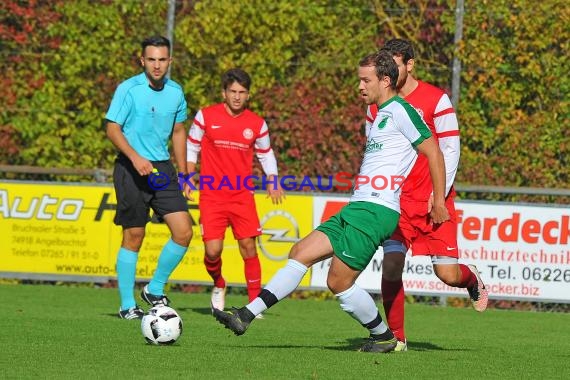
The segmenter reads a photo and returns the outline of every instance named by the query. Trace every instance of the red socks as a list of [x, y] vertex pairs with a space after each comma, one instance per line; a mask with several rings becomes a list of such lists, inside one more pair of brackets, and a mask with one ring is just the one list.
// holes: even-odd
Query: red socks
[[459, 266], [461, 273], [461, 281], [459, 285], [456, 287], [463, 288], [470, 288], [476, 285], [477, 283], [477, 278], [473, 272], [465, 265], [463, 264], [459, 264]]
[[213, 280], [214, 282], [214, 286], [220, 288], [225, 288], [226, 284], [224, 279], [221, 273], [222, 262], [221, 257], [214, 261], [210, 261], [207, 256], [204, 256], [204, 263], [207, 271]]
[[[405, 341], [404, 318], [405, 295], [402, 280], [396, 281], [389, 281], [382, 279], [381, 288], [383, 304], [388, 325], [398, 340]], [[477, 283], [477, 278], [469, 268], [465, 265], [459, 263], [459, 267], [461, 272], [461, 283], [456, 287], [463, 288], [469, 288], [475, 286]]]
[[253, 301], [259, 294], [261, 290], [261, 268], [259, 259], [257, 255], [255, 257], [245, 258], [244, 261], [244, 271], [246, 282], [249, 302]]
[[404, 318], [404, 313], [405, 295], [402, 280], [392, 282], [382, 279], [381, 287], [382, 299], [388, 325], [390, 329], [399, 341], [405, 341]]
[[[248, 296], [250, 302], [258, 296], [261, 290], [261, 265], [258, 256], [244, 259], [244, 272], [246, 281]], [[226, 283], [221, 273], [222, 263], [221, 258], [211, 261], [205, 256], [204, 259], [204, 263], [207, 271], [213, 280], [214, 282], [214, 286], [220, 288], [225, 288]]]

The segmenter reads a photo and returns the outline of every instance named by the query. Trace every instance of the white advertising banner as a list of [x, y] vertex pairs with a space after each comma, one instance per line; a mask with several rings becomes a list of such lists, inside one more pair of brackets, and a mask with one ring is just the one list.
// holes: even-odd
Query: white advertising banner
[[[497, 203], [458, 201], [456, 205], [458, 220], [458, 241], [460, 256], [460, 263], [476, 265], [489, 290], [490, 298], [556, 302], [570, 302], [570, 209], [566, 207], [553, 207]], [[438, 279], [433, 272], [431, 261], [428, 257], [417, 256], [413, 257], [408, 253], [403, 275], [404, 286], [408, 294], [425, 295], [467, 295], [465, 290], [447, 286]], [[380, 292], [382, 260], [384, 256], [380, 248], [371, 262], [358, 279], [357, 284], [371, 292]], [[314, 207], [313, 222], [315, 227], [335, 213], [348, 201], [347, 197], [321, 197], [314, 197]], [[311, 287], [326, 288], [326, 279], [330, 260], [314, 265], [312, 272]]]

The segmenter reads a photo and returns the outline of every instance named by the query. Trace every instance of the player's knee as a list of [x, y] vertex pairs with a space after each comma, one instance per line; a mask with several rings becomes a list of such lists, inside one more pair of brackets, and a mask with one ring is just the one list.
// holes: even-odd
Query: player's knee
[[187, 247], [188, 247], [192, 238], [193, 234], [192, 229], [187, 229], [189, 230], [178, 232], [177, 232], [175, 236], [173, 233], [172, 239], [174, 242], [182, 246]]
[[242, 256], [244, 259], [248, 259], [257, 257], [257, 253], [256, 249], [247, 249], [249, 250], [244, 250]]
[[243, 239], [238, 241], [239, 247], [243, 257], [246, 258], [251, 258], [257, 256], [257, 251], [255, 243], [255, 241], [252, 237], [247, 239]]
[[145, 229], [130, 229], [124, 230], [122, 244], [122, 246], [132, 251], [137, 252], [139, 251], [142, 245], [143, 240], [145, 236]]
[[193, 233], [191, 228], [187, 229], [187, 230], [177, 234], [176, 238], [175, 240], [173, 236], [173, 239], [176, 243], [182, 245], [180, 246], [188, 247], [192, 238]]
[[220, 249], [205, 248], [205, 254], [206, 258], [210, 261], [215, 261], [221, 257], [222, 250]]
[[310, 267], [323, 258], [321, 257], [316, 258], [314, 252], [306, 245], [298, 242], [293, 245], [290, 251], [288, 258], [299, 262], [305, 266]]
[[289, 259], [293, 259], [297, 260], [301, 253], [302, 253], [302, 249], [300, 248], [299, 243], [295, 243], [292, 247], [289, 254]]
[[335, 294], [341, 293], [350, 288], [354, 284], [350, 280], [341, 276], [336, 274], [333, 270], [329, 270], [327, 278], [327, 287]]
[[339, 286], [338, 281], [338, 279], [333, 276], [329, 275], [327, 278], [327, 286], [331, 291], [332, 292], [336, 294], [340, 293], [342, 291], [338, 291]]

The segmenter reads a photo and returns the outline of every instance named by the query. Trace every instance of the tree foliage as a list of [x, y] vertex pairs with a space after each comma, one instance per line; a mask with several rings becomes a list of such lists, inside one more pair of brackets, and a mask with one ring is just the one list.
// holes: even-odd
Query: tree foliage
[[481, 7], [469, 8], [469, 18], [465, 18], [464, 37], [459, 52], [463, 64], [461, 100], [459, 107], [462, 129], [462, 162], [458, 178], [462, 181], [479, 184], [549, 187], [567, 187], [570, 173], [567, 154], [570, 135], [568, 100], [569, 86], [567, 56], [570, 37], [570, 9], [560, 1], [541, 1], [528, 8], [528, 1], [517, 0], [513, 1], [481, 1]]
[[[6, 0], [0, 3], [0, 48], [3, 65], [3, 74], [0, 78], [0, 87], [4, 90], [0, 99], [0, 161], [19, 163], [18, 154], [28, 142], [26, 136], [22, 134], [21, 125], [18, 119], [27, 118], [36, 111], [30, 106], [30, 100], [38, 90], [42, 88], [46, 80], [46, 75], [41, 62], [48, 58], [52, 50], [57, 48], [59, 44], [59, 38], [42, 33], [45, 29], [59, 20], [59, 16], [50, 5], [36, 1], [22, 1]], [[54, 1], [52, 5], [57, 5], [58, 1]]]
[[[102, 2], [79, 0], [72, 2], [57, 2], [52, 4], [51, 13], [55, 22], [32, 26], [28, 34], [45, 38], [53, 44], [44, 47], [42, 51], [31, 56], [22, 46], [18, 48], [28, 54], [20, 54], [23, 64], [18, 68], [22, 87], [30, 89], [30, 81], [37, 77], [41, 79], [41, 85], [36, 86], [23, 97], [18, 96], [17, 110], [10, 115], [10, 123], [15, 127], [24, 146], [15, 160], [9, 160], [15, 163], [51, 167], [77, 167], [86, 168], [109, 167], [114, 151], [104, 134], [102, 124], [107, 105], [116, 85], [126, 77], [137, 72], [135, 57], [139, 55], [137, 48], [140, 39], [138, 27], [135, 22], [124, 22], [130, 18], [145, 25], [144, 29], [151, 33], [156, 15], [164, 11], [165, 6], [153, 1], [142, 8], [140, 1]], [[155, 29], [154, 33], [162, 33], [162, 24], [160, 30]], [[44, 11], [38, 6], [37, 13]], [[38, 44], [43, 45], [41, 39]]]
[[[220, 74], [230, 67], [240, 66], [252, 74], [253, 82], [251, 107], [267, 118], [283, 175], [326, 175], [340, 171], [357, 172], [363, 143], [364, 106], [358, 96], [357, 61], [394, 36], [413, 40], [417, 55], [416, 76], [449, 90], [453, 54], [457, 54], [462, 63], [460, 103], [458, 109], [462, 139], [462, 156], [458, 179], [462, 183], [556, 187], [568, 186], [568, 103], [569, 81], [564, 70], [569, 37], [569, 10], [561, 0], [544, 0], [529, 7], [526, 0], [469, 2], [465, 10], [462, 42], [457, 48], [452, 44], [455, 28], [455, 0], [323, 0], [261, 1], [201, 0], [177, 3], [172, 77], [186, 89], [190, 118], [198, 108], [220, 101]], [[6, 0], [0, 4], [0, 45], [5, 65], [0, 116], [0, 163], [53, 167], [111, 168], [115, 151], [104, 134], [103, 119], [115, 87], [123, 80], [139, 72], [140, 40], [151, 34], [165, 34], [167, 1], [113, 0], [38, 1]]]
[[[251, 73], [254, 78], [254, 90], [288, 86], [292, 83], [303, 80], [323, 71], [333, 75], [341, 75], [345, 83], [354, 79], [354, 68], [363, 52], [375, 50], [373, 39], [375, 30], [374, 19], [369, 7], [356, 7], [354, 1], [318, 1], [304, 0], [271, 2], [256, 0], [245, 3], [228, 0], [197, 1], [193, 7], [189, 5], [181, 11], [183, 16], [177, 23], [177, 41], [182, 47], [177, 53], [176, 78], [183, 78], [191, 107], [198, 108], [210, 102], [220, 99], [220, 75], [229, 68], [239, 66]], [[349, 78], [344, 78], [349, 73]]]

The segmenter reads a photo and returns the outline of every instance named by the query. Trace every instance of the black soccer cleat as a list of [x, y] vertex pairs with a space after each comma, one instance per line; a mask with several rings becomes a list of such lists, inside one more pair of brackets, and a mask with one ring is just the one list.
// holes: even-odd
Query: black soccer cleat
[[[232, 307], [232, 309], [228, 311], [223, 311], [216, 309], [212, 309], [213, 314], [217, 321], [224, 325], [228, 329], [232, 331], [235, 335], [239, 336], [244, 334], [249, 327], [250, 323], [240, 316], [240, 311], [242, 310]], [[252, 319], [256, 317], [250, 312]]]
[[358, 351], [362, 352], [387, 353], [388, 352], [394, 351], [397, 345], [397, 340], [390, 330], [382, 334], [376, 335], [372, 334], [367, 339], [365, 343]]
[[169, 306], [171, 303], [169, 299], [164, 295], [154, 295], [148, 292], [147, 285], [142, 289], [141, 294], [141, 298], [148, 304], [154, 307], [155, 306]]
[[144, 315], [144, 311], [137, 305], [135, 306], [130, 308], [126, 310], [119, 310], [118, 317], [122, 319], [128, 319], [126, 320], [135, 319], [142, 319]]

